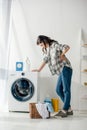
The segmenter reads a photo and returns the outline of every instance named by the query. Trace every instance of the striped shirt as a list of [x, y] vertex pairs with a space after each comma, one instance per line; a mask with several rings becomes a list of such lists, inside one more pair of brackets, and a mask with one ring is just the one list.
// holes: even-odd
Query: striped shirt
[[46, 64], [47, 62], [52, 75], [56, 75], [55, 74], [59, 75], [65, 65], [66, 66], [72, 68], [71, 65], [70, 61], [68, 60], [66, 56], [65, 55], [66, 60], [61, 60], [60, 57], [63, 51], [64, 50], [68, 48], [70, 46], [63, 44], [65, 45], [60, 44], [57, 42], [53, 42], [51, 46], [50, 46], [47, 54], [43, 59]]

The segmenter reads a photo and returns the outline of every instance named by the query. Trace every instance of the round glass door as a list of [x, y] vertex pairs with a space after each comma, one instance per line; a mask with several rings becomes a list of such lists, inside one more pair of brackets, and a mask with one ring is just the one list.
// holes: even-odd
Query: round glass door
[[26, 101], [32, 98], [32, 97], [34, 93], [34, 87], [33, 83], [29, 80], [25, 78], [22, 78], [18, 79], [12, 84], [11, 91], [12, 94], [15, 99], [22, 102], [22, 101]]

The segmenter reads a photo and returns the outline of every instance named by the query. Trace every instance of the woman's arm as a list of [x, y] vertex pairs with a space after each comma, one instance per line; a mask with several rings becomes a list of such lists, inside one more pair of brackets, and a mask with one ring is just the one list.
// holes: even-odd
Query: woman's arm
[[61, 55], [65, 55], [65, 53], [70, 49], [69, 45], [62, 53]]
[[69, 45], [66, 49], [64, 49], [60, 57], [62, 61], [63, 60], [66, 60], [65, 55], [68, 51], [70, 49]]
[[44, 62], [44, 60], [38, 69], [34, 69], [31, 71], [35, 72], [39, 72], [43, 69], [46, 64], [45, 62]]

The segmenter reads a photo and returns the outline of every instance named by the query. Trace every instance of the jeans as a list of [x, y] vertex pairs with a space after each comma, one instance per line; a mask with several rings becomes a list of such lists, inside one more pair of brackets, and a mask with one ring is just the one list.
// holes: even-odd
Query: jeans
[[64, 67], [58, 78], [56, 89], [57, 96], [58, 94], [59, 96], [63, 102], [64, 103], [63, 108], [64, 110], [68, 110], [70, 106], [71, 94], [71, 83], [72, 73], [72, 69], [66, 66], [64, 66]]

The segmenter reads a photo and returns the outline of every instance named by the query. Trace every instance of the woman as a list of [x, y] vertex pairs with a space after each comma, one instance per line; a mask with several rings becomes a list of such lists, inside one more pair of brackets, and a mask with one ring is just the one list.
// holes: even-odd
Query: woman
[[60, 97], [63, 102], [63, 109], [56, 114], [55, 116], [67, 117], [69, 115], [73, 115], [73, 110], [72, 112], [70, 104], [71, 96], [71, 85], [72, 69], [71, 64], [70, 62], [65, 55], [70, 48], [69, 46], [64, 44], [65, 45], [60, 44], [56, 41], [46, 36], [42, 35], [40, 35], [39, 37], [38, 35], [37, 41], [37, 45], [41, 46], [42, 48], [43, 53], [47, 54], [46, 55], [44, 58], [42, 63], [40, 67], [37, 69], [31, 70], [34, 71], [40, 72], [44, 67], [48, 62], [48, 64], [49, 68], [52, 74], [53, 75], [57, 74], [58, 75], [58, 79], [56, 87], [56, 92], [59, 97]]

